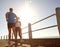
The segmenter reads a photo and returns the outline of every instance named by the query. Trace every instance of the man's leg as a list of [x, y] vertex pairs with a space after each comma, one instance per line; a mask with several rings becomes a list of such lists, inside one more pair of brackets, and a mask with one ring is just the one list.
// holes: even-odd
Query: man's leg
[[9, 32], [8, 37], [8, 43], [10, 46], [11, 36], [11, 28], [8, 28], [8, 34]]
[[15, 27], [12, 28], [14, 36], [15, 38], [16, 32]]
[[15, 38], [15, 47], [17, 47], [18, 43], [17, 42], [17, 31], [15, 29], [17, 28], [13, 27], [13, 31]]

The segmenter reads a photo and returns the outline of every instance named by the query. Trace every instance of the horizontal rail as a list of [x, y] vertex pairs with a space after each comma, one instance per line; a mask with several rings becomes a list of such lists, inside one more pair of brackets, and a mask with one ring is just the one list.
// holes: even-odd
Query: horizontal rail
[[27, 26], [21, 29], [25, 29], [29, 26]]
[[46, 29], [56, 27], [58, 25], [54, 25], [52, 26], [51, 26], [39, 29], [33, 31], [33, 32], [37, 31]]
[[[36, 24], [37, 23], [47, 19], [57, 14], [53, 14], [40, 20], [31, 24], [32, 25]], [[28, 27], [28, 26], [25, 27], [21, 29], [24, 29]]]
[[40, 20], [32, 24], [33, 25], [37, 23], [47, 19], [57, 14], [53, 14]]
[[[52, 26], [46, 27], [39, 29], [31, 31], [33, 32], [46, 29], [51, 28], [58, 26], [59, 25], [54, 25]], [[24, 34], [29, 33], [27, 32], [23, 33], [21, 34]]]

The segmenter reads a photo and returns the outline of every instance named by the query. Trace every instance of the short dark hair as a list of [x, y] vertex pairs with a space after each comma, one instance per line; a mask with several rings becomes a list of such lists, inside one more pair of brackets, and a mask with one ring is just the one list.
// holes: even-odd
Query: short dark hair
[[11, 10], [13, 10], [13, 8], [8, 9]]

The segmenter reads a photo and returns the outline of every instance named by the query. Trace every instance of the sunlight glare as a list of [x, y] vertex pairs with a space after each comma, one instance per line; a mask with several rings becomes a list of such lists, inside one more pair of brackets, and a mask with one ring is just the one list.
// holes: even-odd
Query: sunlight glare
[[[32, 9], [29, 8], [29, 6], [25, 6], [21, 9], [20, 14], [22, 19], [26, 20], [28, 21], [26, 21], [27, 23], [31, 22], [33, 13]], [[24, 17], [24, 18], [23, 19], [23, 17]], [[29, 20], [27, 20], [27, 19], [28, 19]]]
[[27, 3], [23, 5], [20, 7], [20, 17], [23, 25], [25, 25], [25, 26], [29, 24], [27, 23], [32, 23], [34, 19], [34, 18], [37, 14], [36, 15], [36, 11], [32, 6], [31, 4], [31, 6]]
[[[26, 4], [22, 4], [19, 8], [21, 9], [16, 10], [16, 12], [18, 15], [18, 17], [20, 17], [22, 25], [22, 28], [28, 26], [28, 23], [31, 23], [35, 21], [35, 16], [37, 19], [37, 13], [36, 9], [33, 8], [35, 7], [31, 7], [33, 6], [28, 3], [24, 3]], [[25, 32], [29, 32], [24, 30], [23, 29], [22, 33]], [[27, 36], [23, 35], [23, 38]]]

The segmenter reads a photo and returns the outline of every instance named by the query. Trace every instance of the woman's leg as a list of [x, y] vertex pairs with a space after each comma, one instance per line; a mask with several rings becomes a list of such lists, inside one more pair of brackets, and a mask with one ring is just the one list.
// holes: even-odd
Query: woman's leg
[[21, 28], [18, 28], [18, 32], [20, 39], [22, 39]]

